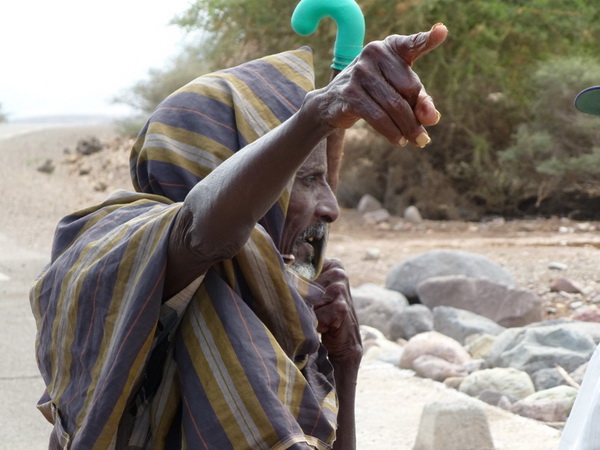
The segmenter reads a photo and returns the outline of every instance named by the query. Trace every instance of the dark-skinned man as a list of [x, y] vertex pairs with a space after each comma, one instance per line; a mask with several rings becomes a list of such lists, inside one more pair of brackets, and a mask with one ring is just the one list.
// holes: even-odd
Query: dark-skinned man
[[340, 262], [325, 258], [327, 228], [340, 214], [330, 183], [328, 137], [362, 119], [394, 144], [424, 146], [430, 141], [424, 126], [436, 124], [440, 116], [411, 66], [415, 60], [443, 42], [448, 32], [440, 23], [427, 32], [409, 36], [393, 36], [367, 45], [359, 56], [326, 87], [314, 90], [311, 52], [305, 48], [268, 57], [196, 79], [167, 98], [149, 119], [132, 150], [131, 167], [135, 193], [118, 191], [102, 204], [65, 217], [57, 228], [51, 262], [32, 289], [31, 300], [38, 327], [37, 360], [47, 388], [38, 406], [55, 427], [50, 440], [50, 448], [206, 448], [210, 449], [303, 448], [355, 449], [354, 397], [362, 349], [347, 276]]

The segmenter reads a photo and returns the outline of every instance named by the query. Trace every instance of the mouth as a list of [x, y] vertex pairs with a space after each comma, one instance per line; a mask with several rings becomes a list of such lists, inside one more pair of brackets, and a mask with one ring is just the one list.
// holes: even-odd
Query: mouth
[[311, 279], [315, 277], [322, 259], [322, 255], [326, 241], [327, 227], [323, 221], [316, 224], [305, 229], [295, 242], [292, 254], [287, 255], [283, 255], [284, 261], [297, 273]]

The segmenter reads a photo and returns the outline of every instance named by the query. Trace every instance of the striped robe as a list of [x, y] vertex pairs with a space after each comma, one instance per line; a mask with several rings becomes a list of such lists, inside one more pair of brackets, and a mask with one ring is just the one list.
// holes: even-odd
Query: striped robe
[[310, 304], [324, 292], [319, 286], [288, 272], [277, 249], [284, 222], [289, 195], [289, 188], [253, 230], [247, 243], [235, 258], [216, 265], [170, 300], [163, 297], [169, 231], [188, 191], [229, 156], [283, 122], [299, 108], [307, 91], [314, 87], [311, 51], [305, 48], [250, 62], [234, 68], [200, 77], [169, 96], [155, 111], [141, 132], [132, 150], [131, 169], [135, 192], [117, 191], [102, 204], [65, 217], [57, 226], [51, 261], [32, 287], [30, 299], [38, 330], [36, 356], [47, 389], [37, 406], [54, 426], [50, 448], [97, 449], [117, 448], [144, 449], [178, 448], [205, 449], [329, 448], [335, 438], [337, 407], [331, 366], [316, 330], [316, 318]]

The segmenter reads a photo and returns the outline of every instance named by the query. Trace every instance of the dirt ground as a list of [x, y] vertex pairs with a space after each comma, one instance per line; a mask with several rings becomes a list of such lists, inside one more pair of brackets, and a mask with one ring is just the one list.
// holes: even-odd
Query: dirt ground
[[[594, 306], [593, 300], [600, 295], [600, 222], [577, 222], [563, 218], [553, 218], [509, 221], [496, 217], [485, 222], [456, 222], [424, 221], [415, 225], [393, 216], [389, 222], [376, 225], [365, 222], [355, 209], [343, 209], [339, 220], [332, 227], [327, 255], [342, 259], [354, 287], [368, 282], [384, 286], [388, 270], [395, 264], [432, 249], [459, 249], [481, 254], [506, 267], [520, 286], [534, 290], [546, 301], [546, 318], [570, 315], [575, 308]], [[115, 140], [115, 131], [109, 126], [55, 128], [14, 137], [5, 141], [2, 145], [15, 146], [16, 152], [2, 152], [2, 174], [0, 186], [11, 194], [3, 197], [0, 229], [35, 250], [49, 250], [54, 227], [59, 218], [72, 211], [103, 200], [113, 190], [119, 188], [130, 189], [128, 157], [132, 140]], [[79, 140], [95, 137], [107, 148], [89, 156], [77, 156], [76, 147]], [[582, 293], [551, 292], [550, 286], [552, 279], [567, 278], [580, 286]], [[50, 174], [37, 170], [45, 163], [55, 167]], [[549, 263], [563, 263], [565, 270], [550, 269]]]

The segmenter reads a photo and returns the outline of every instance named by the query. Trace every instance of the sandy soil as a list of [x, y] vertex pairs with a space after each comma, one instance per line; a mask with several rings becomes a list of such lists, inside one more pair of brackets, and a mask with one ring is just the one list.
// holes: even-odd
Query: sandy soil
[[[531, 288], [543, 297], [546, 303], [548, 318], [571, 314], [573, 304], [588, 305], [600, 292], [600, 276], [597, 269], [600, 256], [600, 223], [580, 223], [558, 218], [517, 221], [493, 220], [483, 223], [445, 222], [425, 221], [419, 224], [409, 224], [396, 217], [387, 225], [368, 224], [353, 210], [344, 210], [340, 220], [333, 226], [328, 251], [329, 255], [342, 259], [354, 286], [369, 282], [384, 285], [387, 272], [392, 265], [431, 249], [459, 249], [480, 253], [505, 266], [521, 286]], [[33, 132], [0, 140], [1, 171], [0, 186], [4, 194], [0, 200], [0, 231], [27, 248], [40, 252], [49, 252], [54, 227], [60, 218], [72, 211], [103, 200], [115, 188], [129, 188], [127, 160], [129, 142], [114, 145], [109, 152], [81, 158], [73, 156], [78, 139], [95, 136], [106, 143], [115, 137], [114, 130], [107, 126], [54, 128], [41, 132]], [[582, 286], [583, 294], [562, 294], [549, 291], [550, 282], [557, 277], [569, 278]], [[389, 379], [390, 375], [379, 370], [380, 396], [394, 389], [406, 389]], [[359, 419], [375, 427], [381, 422], [376, 414], [389, 415], [363, 409], [358, 411]], [[363, 442], [373, 440], [373, 445], [364, 444], [363, 448], [406, 448], [402, 446], [381, 445], [387, 439], [384, 431], [378, 430], [383, 434], [380, 440], [362, 436]], [[557, 436], [551, 432], [550, 444], [530, 445], [522, 448], [553, 448]], [[55, 167], [51, 174], [38, 171], [48, 158]], [[564, 263], [568, 269], [559, 272], [547, 268], [550, 262]], [[507, 430], [509, 435], [522, 426], [514, 424]], [[380, 257], [373, 259], [368, 257], [368, 252], [378, 252]], [[363, 384], [369, 376], [367, 371], [360, 376]], [[415, 424], [413, 416], [410, 434], [414, 437]], [[417, 389], [412, 397], [422, 397]], [[421, 413], [412, 411], [416, 418]]]

